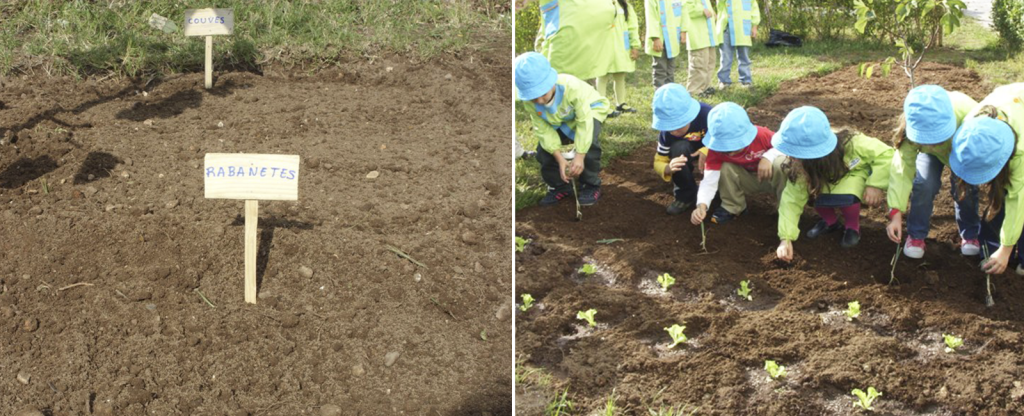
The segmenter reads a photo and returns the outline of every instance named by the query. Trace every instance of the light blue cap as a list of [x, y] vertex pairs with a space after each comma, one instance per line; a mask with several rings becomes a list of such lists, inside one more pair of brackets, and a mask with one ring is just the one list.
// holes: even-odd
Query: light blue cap
[[981, 185], [994, 179], [1012, 155], [1015, 142], [1014, 132], [1008, 124], [999, 120], [984, 116], [980, 116], [965, 121], [953, 138], [952, 151], [949, 161], [952, 172], [970, 185]]
[[922, 85], [911, 90], [905, 100], [903, 109], [906, 120], [906, 135], [912, 142], [924, 145], [939, 144], [951, 138], [956, 133], [956, 116], [954, 112], [953, 105], [948, 92], [938, 85]]
[[551, 66], [547, 58], [541, 54], [536, 52], [527, 52], [516, 57], [514, 61], [514, 68], [515, 84], [517, 91], [518, 99], [526, 101], [532, 100], [542, 96], [550, 91], [556, 84], [558, 74]]
[[731, 152], [743, 149], [750, 145], [757, 135], [757, 128], [752, 124], [746, 111], [740, 105], [730, 102], [723, 102], [712, 109], [708, 116], [708, 130], [702, 142], [710, 149], [717, 152]]
[[673, 131], [689, 124], [696, 118], [700, 110], [700, 103], [690, 95], [682, 85], [675, 83], [669, 83], [658, 88], [655, 92], [652, 102], [653, 117], [652, 128], [661, 131]]
[[790, 157], [798, 159], [816, 159], [826, 156], [834, 150], [838, 142], [837, 137], [831, 130], [830, 124], [825, 114], [817, 108], [809, 106], [804, 106], [791, 111], [784, 119], [779, 129], [772, 138], [772, 145], [782, 153]]

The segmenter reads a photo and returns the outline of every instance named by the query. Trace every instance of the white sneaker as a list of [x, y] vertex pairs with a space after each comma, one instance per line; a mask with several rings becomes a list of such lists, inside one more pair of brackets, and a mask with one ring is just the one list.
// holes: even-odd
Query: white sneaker
[[966, 240], [962, 240], [961, 251], [962, 255], [967, 256], [977, 256], [980, 252], [980, 241], [976, 239], [968, 240], [964, 239]]
[[925, 241], [908, 237], [906, 244], [904, 246], [903, 252], [908, 258], [919, 259], [923, 258], [925, 251]]
[[1018, 265], [1015, 271], [1015, 273], [1019, 276], [1024, 276], [1024, 266], [1020, 265]]

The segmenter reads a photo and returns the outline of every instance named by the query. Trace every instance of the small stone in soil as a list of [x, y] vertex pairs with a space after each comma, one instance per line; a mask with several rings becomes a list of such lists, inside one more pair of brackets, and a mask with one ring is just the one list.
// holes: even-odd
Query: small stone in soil
[[166, 209], [172, 209], [178, 206], [179, 205], [179, 201], [178, 200], [174, 200], [166, 203], [165, 206]]
[[30, 381], [31, 377], [30, 375], [25, 373], [19, 372], [16, 377], [17, 381], [20, 383], [24, 385], [28, 385]]
[[380, 176], [380, 172], [379, 172], [375, 170], [370, 172], [366, 175], [366, 178], [370, 179], [374, 179]]
[[499, 321], [503, 321], [509, 318], [511, 314], [511, 310], [509, 304], [504, 304], [496, 311], [495, 318]]
[[35, 318], [28, 318], [23, 321], [22, 329], [26, 332], [34, 332], [39, 328], [40, 324], [39, 320]]
[[395, 364], [400, 355], [400, 353], [396, 351], [392, 351], [392, 352], [387, 353], [384, 358], [384, 362], [386, 367], [390, 367]]
[[12, 416], [44, 416], [44, 414], [37, 408], [33, 406], [26, 406]]
[[360, 377], [366, 374], [365, 370], [361, 364], [357, 364], [352, 367], [352, 372], [353, 376]]
[[419, 282], [422, 280], [422, 276], [421, 273], [415, 273], [413, 277], [415, 282]]
[[312, 278], [314, 271], [310, 268], [306, 266], [302, 266], [299, 268], [299, 272], [302, 277], [308, 278]]
[[[87, 187], [82, 191], [83, 193], [86, 197], [90, 197], [94, 195], [98, 192], [97, 188], [90, 186], [88, 187]], [[91, 174], [90, 177], [92, 176]]]
[[476, 234], [471, 231], [465, 231], [461, 236], [462, 241], [467, 244], [474, 245], [478, 243], [479, 241], [476, 235]]

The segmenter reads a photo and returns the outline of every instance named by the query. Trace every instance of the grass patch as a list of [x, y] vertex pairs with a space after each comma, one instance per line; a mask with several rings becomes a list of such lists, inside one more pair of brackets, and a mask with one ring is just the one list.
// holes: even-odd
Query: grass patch
[[[493, 0], [478, 2], [452, 2], [443, 0], [403, 1], [300, 1], [268, 0], [260, 1], [222, 0], [216, 7], [235, 9], [235, 30], [233, 36], [218, 36], [215, 40], [214, 65], [220, 69], [255, 70], [269, 64], [280, 64], [313, 70], [337, 64], [346, 58], [359, 57], [372, 59], [384, 54], [398, 54], [426, 59], [442, 54], [462, 51], [486, 32], [493, 36], [494, 29], [511, 37], [512, 29], [510, 6]], [[5, 29], [0, 33], [0, 74], [43, 72], [47, 75], [86, 75], [111, 73], [133, 77], [153, 73], [171, 73], [203, 70], [203, 37], [184, 37], [181, 32], [165, 34], [148, 27], [147, 20], [155, 12], [182, 26], [184, 9], [210, 7], [210, 3], [194, 0], [156, 0], [144, 2], [116, 0], [98, 2], [80, 1], [20, 0], [0, 4]]]

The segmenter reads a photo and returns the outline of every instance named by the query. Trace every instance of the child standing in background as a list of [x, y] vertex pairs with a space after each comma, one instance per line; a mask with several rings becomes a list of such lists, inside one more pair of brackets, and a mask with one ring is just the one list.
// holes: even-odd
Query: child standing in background
[[[623, 113], [636, 113], [635, 109], [626, 104], [626, 74], [635, 72], [635, 62], [639, 55], [641, 47], [638, 30], [638, 18], [631, 4], [626, 0], [616, 0], [617, 11], [614, 25], [612, 29], [615, 33], [616, 46], [612, 51], [611, 65], [608, 70], [608, 74], [597, 78], [595, 84], [598, 93], [609, 98], [616, 109], [608, 116], [613, 117]], [[608, 84], [613, 84], [613, 93], [610, 97], [606, 93]]]
[[856, 246], [860, 238], [859, 227], [860, 201], [875, 206], [883, 201], [882, 192], [888, 185], [893, 149], [879, 140], [845, 129], [834, 133], [825, 114], [816, 108], [804, 106], [794, 110], [787, 115], [772, 140], [773, 147], [790, 158], [785, 165], [789, 179], [780, 201], [778, 234], [781, 241], [777, 251], [778, 258], [787, 262], [793, 259], [794, 252], [792, 244], [799, 236], [799, 218], [810, 197], [815, 199], [814, 208], [822, 218], [806, 235], [810, 240], [844, 227], [835, 214], [836, 208], [842, 213], [845, 221], [845, 229], [840, 245], [845, 248]]
[[659, 131], [658, 143], [654, 161], [654, 170], [664, 181], [673, 183], [674, 200], [668, 206], [666, 212], [670, 215], [677, 215], [694, 207], [697, 199], [697, 186], [693, 174], [694, 169], [704, 164], [703, 155], [700, 151], [703, 147], [702, 140], [707, 130], [707, 119], [712, 107], [693, 99], [680, 84], [670, 83], [659, 88], [655, 92], [652, 104], [653, 115], [652, 128]]
[[712, 0], [686, 0], [684, 7], [684, 19], [683, 30], [688, 52], [688, 76], [686, 86], [689, 93], [694, 96], [707, 97], [715, 92], [713, 85], [717, 56], [716, 51], [721, 39], [714, 30], [716, 17]]
[[[908, 197], [910, 201], [910, 210], [907, 223], [907, 240], [902, 252], [908, 257], [918, 259], [923, 257], [925, 250], [925, 239], [929, 232], [934, 200], [940, 189], [943, 167], [949, 163], [949, 156], [952, 151], [951, 139], [967, 114], [978, 104], [975, 100], [961, 92], [948, 92], [937, 85], [925, 85], [914, 88], [905, 99], [903, 115], [900, 120], [900, 126], [893, 141], [895, 149], [888, 192], [890, 224], [886, 227], [889, 239], [898, 244], [902, 241], [902, 214], [908, 210]], [[957, 194], [957, 186], [951, 186], [961, 241], [961, 254], [972, 256], [980, 253], [977, 187], [970, 186], [962, 201]], [[955, 175], [951, 175], [950, 182], [955, 185], [957, 181]]]
[[749, 53], [752, 45], [752, 39], [757, 37], [757, 27], [760, 22], [760, 15], [757, 0], [718, 0], [718, 24], [716, 33], [722, 35], [722, 40], [720, 48], [720, 67], [717, 75], [720, 82], [719, 89], [723, 90], [731, 87], [731, 68], [735, 55], [739, 60], [739, 80], [744, 88], [752, 87], [752, 73], [750, 68], [751, 64]]
[[645, 0], [646, 41], [645, 52], [652, 57], [652, 76], [654, 88], [658, 88], [666, 84], [674, 82], [675, 58], [680, 52], [683, 20], [682, 15], [682, 0]]

